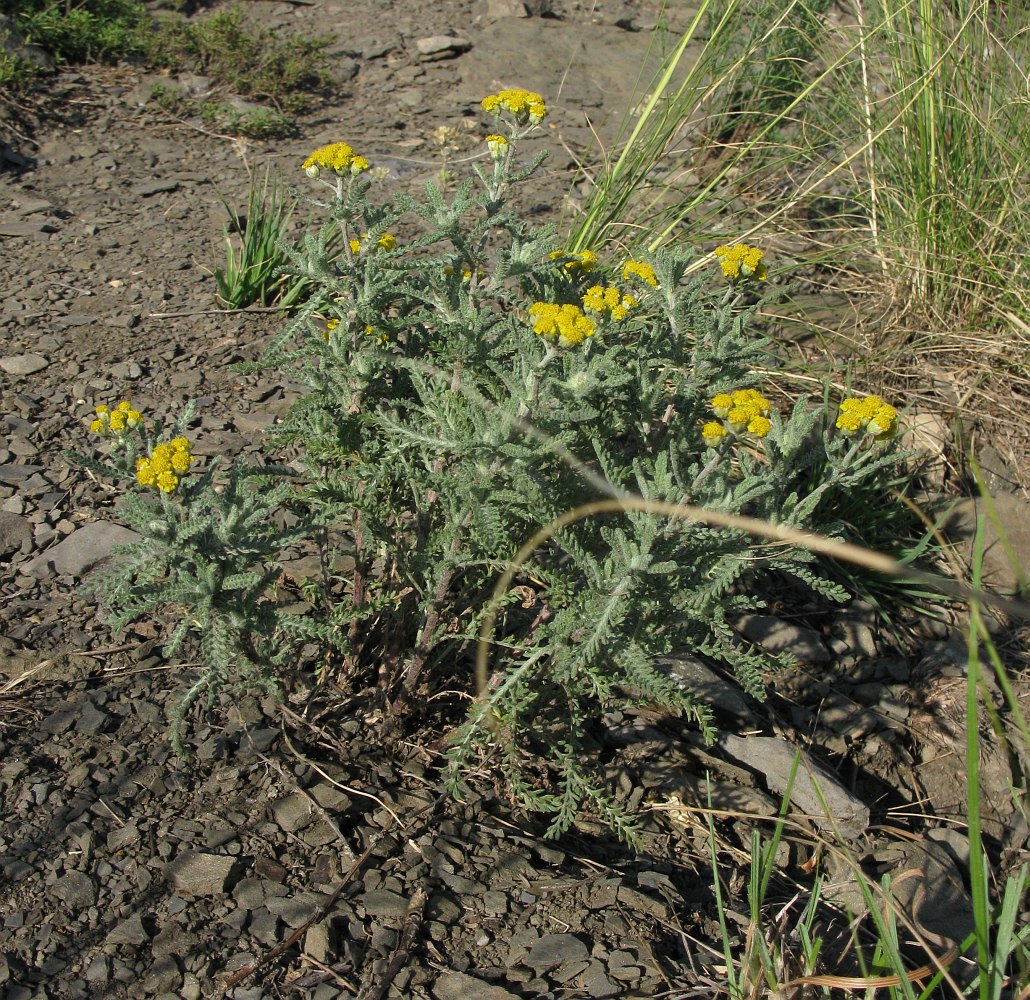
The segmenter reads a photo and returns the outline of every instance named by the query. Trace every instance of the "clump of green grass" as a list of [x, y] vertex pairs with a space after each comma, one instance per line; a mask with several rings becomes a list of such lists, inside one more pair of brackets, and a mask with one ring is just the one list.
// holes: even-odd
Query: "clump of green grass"
[[[306, 108], [313, 92], [328, 82], [324, 49], [330, 37], [307, 37], [248, 26], [243, 8], [238, 4], [194, 20], [175, 13], [155, 22], [140, 0], [82, 0], [73, 6], [61, 0], [0, 0], [0, 14], [8, 14], [25, 41], [39, 46], [63, 63], [113, 62], [129, 58], [140, 58], [152, 67], [175, 71], [190, 70], [210, 76], [215, 86], [264, 105], [258, 109], [238, 110], [221, 101], [194, 103], [165, 90], [161, 104], [183, 115], [198, 116], [209, 125], [250, 138], [279, 138], [291, 134], [295, 126], [289, 116]], [[23, 59], [0, 53], [0, 86], [25, 93], [38, 83], [39, 71]]]
[[252, 139], [284, 138], [294, 135], [298, 129], [294, 120], [275, 107], [258, 106], [245, 109], [238, 108], [227, 102], [211, 100], [199, 101], [192, 99], [183, 90], [158, 84], [152, 89], [151, 98], [159, 107], [180, 118], [199, 117], [206, 127], [220, 132]]
[[[0, 51], [0, 89], [11, 94], [22, 94], [34, 87], [39, 75], [39, 69], [29, 62], [5, 51]], [[6, 32], [0, 32], [0, 45], [4, 42], [7, 36]]]
[[[226, 232], [226, 267], [215, 272], [219, 298], [229, 309], [242, 309], [257, 301], [265, 307], [279, 295], [284, 283], [280, 273], [287, 257], [281, 248], [295, 205], [295, 200], [289, 200], [284, 196], [279, 182], [267, 170], [260, 187], [251, 175], [246, 215], [241, 217], [220, 194], [231, 221], [230, 232]], [[234, 234], [239, 237], [240, 247], [236, 248]]]
[[324, 50], [331, 38], [280, 34], [268, 28], [253, 28], [247, 25], [243, 8], [235, 5], [204, 18], [190, 20], [178, 16], [164, 20], [147, 45], [145, 56], [152, 65], [180, 68], [186, 67], [211, 77], [214, 83], [228, 88], [239, 95], [269, 102], [284, 112], [298, 112], [309, 104], [309, 92], [326, 84], [327, 78]]
[[73, 63], [111, 61], [142, 51], [148, 16], [144, 6], [137, 0], [80, 0], [73, 5], [62, 0], [0, 0], [0, 13], [10, 15], [27, 43], [38, 45], [59, 60]]

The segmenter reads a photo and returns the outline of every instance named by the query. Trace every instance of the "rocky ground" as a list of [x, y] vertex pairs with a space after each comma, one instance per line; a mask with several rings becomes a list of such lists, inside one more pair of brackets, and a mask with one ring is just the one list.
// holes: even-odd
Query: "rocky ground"
[[[6, 998], [267, 997], [678, 997], [715, 995], [724, 984], [705, 819], [691, 808], [712, 796], [734, 937], [746, 934], [746, 854], [755, 817], [775, 815], [796, 746], [807, 755], [791, 800], [800, 826], [781, 849], [778, 901], [790, 899], [792, 878], [820, 863], [842, 902], [853, 882], [835, 854], [817, 846], [828, 825], [808, 774], [817, 774], [838, 825], [871, 872], [923, 870], [902, 892], [918, 899], [917, 920], [943, 948], [968, 926], [963, 761], [964, 646], [954, 615], [909, 631], [907, 644], [895, 645], [865, 605], [800, 625], [790, 609], [741, 624], [756, 640], [800, 654], [800, 673], [770, 680], [770, 702], [752, 704], [696, 661], [676, 663], [684, 681], [715, 699], [726, 739], [709, 749], [673, 720], [646, 715], [609, 718], [610, 779], [625, 803], [643, 810], [642, 850], [635, 855], [586, 822], [559, 843], [542, 841], [531, 817], [513, 815], [486, 773], [462, 804], [441, 794], [435, 752], [414, 741], [400, 754], [380, 748], [352, 704], [301, 681], [283, 707], [253, 699], [223, 704], [190, 734], [193, 758], [176, 758], [165, 741], [167, 712], [191, 666], [162, 659], [160, 622], [114, 637], [79, 586], [125, 533], [111, 517], [117, 497], [65, 457], [66, 448], [88, 448], [86, 424], [94, 405], [126, 397], [151, 414], [172, 415], [189, 398], [199, 403], [198, 454], [258, 452], [263, 431], [299, 388], [235, 372], [233, 364], [255, 358], [282, 323], [275, 311], [222, 312], [215, 306], [213, 272], [223, 261], [224, 211], [218, 193], [241, 205], [250, 169], [278, 166], [290, 180], [311, 147], [342, 138], [391, 171], [383, 184], [406, 191], [477, 148], [482, 127], [477, 101], [500, 86], [527, 85], [548, 96], [551, 157], [528, 209], [555, 215], [593, 125], [608, 135], [645, 57], [658, 3], [320, 0], [317, 4], [248, 3], [251, 16], [281, 29], [335, 34], [332, 93], [290, 140], [248, 144], [175, 120], [149, 100], [154, 79], [131, 67], [59, 73], [49, 79], [49, 118], [32, 133], [1, 123], [0, 268], [3, 284], [0, 355], [0, 796], [0, 994]], [[987, 738], [983, 751], [986, 826], [1000, 871], [1027, 853], [1027, 831], [1007, 794], [1010, 761]], [[1000, 626], [999, 638], [1014, 667], [1025, 668], [1025, 632]], [[1014, 523], [1025, 523], [1023, 499], [1013, 493], [999, 498]], [[209, 82], [189, 75], [176, 82], [201, 94]], [[434, 136], [441, 125], [453, 129], [445, 149]]]

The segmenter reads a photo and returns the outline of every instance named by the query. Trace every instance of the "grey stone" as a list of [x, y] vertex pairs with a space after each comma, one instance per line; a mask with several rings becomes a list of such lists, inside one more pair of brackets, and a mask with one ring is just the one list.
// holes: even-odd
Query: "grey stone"
[[101, 955], [92, 961], [84, 972], [84, 976], [87, 981], [93, 983], [105, 983], [109, 981], [110, 977], [110, 959], [106, 956]]
[[0, 483], [4, 483], [14, 485], [26, 483], [38, 473], [43, 471], [44, 467], [39, 465], [15, 463], [6, 463], [0, 466]]
[[444, 35], [437, 35], [418, 39], [415, 44], [417, 52], [423, 59], [430, 60], [452, 58], [473, 48], [470, 40], [461, 37]]
[[310, 926], [304, 936], [304, 954], [316, 961], [324, 964], [330, 961], [330, 932], [326, 922], [323, 921]]
[[497, 19], [507, 17], [525, 18], [530, 16], [529, 10], [523, 0], [486, 0], [486, 16], [491, 19]]
[[460, 906], [449, 897], [440, 893], [431, 897], [427, 906], [427, 918], [447, 924], [457, 921], [463, 912]]
[[798, 762], [790, 792], [790, 802], [799, 810], [813, 820], [820, 829], [830, 831], [836, 826], [846, 837], [856, 838], [869, 827], [870, 809], [849, 792], [833, 775], [822, 768], [804, 749], [795, 747], [778, 737], [751, 736], [744, 738], [726, 733], [719, 743], [732, 758], [764, 777], [770, 792], [777, 795], [786, 794], [796, 755]]
[[71, 909], [76, 910], [85, 909], [96, 904], [98, 896], [96, 884], [86, 873], [74, 871], [66, 874], [54, 883], [51, 890], [56, 897], [61, 900]]
[[115, 926], [107, 936], [106, 941], [107, 945], [127, 945], [138, 946], [149, 940], [149, 936], [143, 925], [141, 915], [137, 913]]
[[103, 729], [108, 720], [107, 714], [101, 710], [91, 701], [87, 701], [83, 707], [75, 727], [77, 731], [86, 735], [95, 735]]
[[253, 914], [248, 929], [250, 935], [263, 944], [268, 945], [275, 943], [278, 937], [279, 917], [264, 909], [260, 909]]
[[212, 854], [198, 851], [186, 851], [177, 857], [165, 867], [165, 874], [177, 896], [192, 897], [218, 895], [229, 891], [234, 883], [239, 866], [237, 860], [227, 855]]
[[348, 796], [334, 785], [327, 782], [320, 782], [309, 789], [310, 794], [324, 809], [332, 811], [343, 811], [351, 804]]
[[248, 877], [241, 880], [233, 889], [233, 895], [239, 905], [247, 909], [256, 909], [264, 904], [268, 898], [281, 898], [289, 895], [289, 889], [282, 885], [259, 877]]
[[299, 792], [295, 792], [277, 800], [272, 804], [272, 814], [277, 824], [287, 833], [295, 833], [309, 825], [317, 818], [310, 801], [306, 796]]
[[159, 193], [172, 192], [176, 191], [180, 187], [180, 183], [176, 178], [166, 179], [147, 182], [137, 185], [132, 188], [132, 194], [141, 197], [149, 197]]
[[402, 916], [407, 912], [408, 902], [402, 895], [386, 890], [375, 890], [366, 893], [361, 897], [361, 901], [368, 915], [382, 917], [397, 917]]
[[5, 221], [0, 221], [0, 237], [17, 238], [22, 237], [45, 236], [58, 231], [58, 227], [49, 222], [40, 219], [34, 220], [13, 222]]
[[171, 956], [164, 956], [156, 960], [147, 971], [141, 984], [143, 992], [149, 995], [153, 995], [177, 991], [182, 983], [182, 974], [175, 959]]
[[1002, 493], [987, 501], [982, 497], [962, 499], [955, 504], [942, 525], [942, 529], [947, 536], [958, 544], [962, 555], [968, 563], [972, 561], [974, 540], [978, 522], [982, 521], [984, 525], [983, 586], [1005, 593], [1018, 592], [1030, 584], [1030, 505], [1015, 495]]
[[139, 379], [143, 374], [143, 369], [137, 362], [133, 361], [115, 363], [109, 370], [110, 376], [117, 381], [132, 380]]
[[0, 368], [7, 374], [19, 376], [24, 376], [36, 373], [48, 367], [49, 363], [45, 357], [36, 353], [28, 353], [19, 355], [12, 355], [0, 358]]
[[291, 898], [270, 898], [266, 900], [266, 908], [271, 912], [277, 915], [291, 928], [297, 928], [312, 918], [327, 897], [323, 894], [305, 891]]
[[543, 972], [565, 963], [587, 960], [590, 956], [587, 947], [578, 937], [571, 934], [546, 934], [533, 943], [523, 963], [539, 973]]
[[586, 968], [578, 977], [577, 984], [586, 992], [587, 996], [601, 1000], [618, 996], [622, 988], [610, 979], [600, 961], [594, 959], [589, 962]]
[[19, 514], [6, 511], [0, 511], [0, 558], [8, 556], [31, 543], [33, 535], [31, 521]]
[[27, 42], [15, 26], [13, 20], [3, 15], [0, 19], [0, 47], [8, 55], [29, 63], [46, 73], [56, 72], [57, 64], [54, 56], [40, 46]]
[[652, 915], [663, 919], [668, 916], [668, 908], [663, 902], [627, 886], [623, 885], [618, 890], [617, 895], [618, 901], [636, 912]]
[[807, 663], [826, 663], [831, 659], [831, 655], [818, 634], [814, 630], [786, 622], [774, 616], [747, 614], [737, 620], [736, 627], [747, 640], [761, 646], [770, 653], [788, 653]]
[[746, 698], [739, 688], [730, 684], [713, 669], [695, 657], [687, 655], [663, 658], [657, 662], [658, 669], [667, 674], [678, 686], [697, 697], [702, 702], [738, 718], [749, 718], [750, 714]]
[[515, 1000], [519, 996], [499, 986], [493, 985], [462, 972], [449, 972], [438, 978], [432, 988], [432, 996], [437, 1000], [508, 1000]]
[[38, 579], [44, 579], [49, 575], [51, 566], [58, 574], [81, 578], [113, 555], [112, 550], [115, 546], [128, 544], [139, 540], [140, 536], [126, 527], [105, 521], [94, 521], [81, 526], [59, 543], [36, 557], [27, 564], [24, 572]]

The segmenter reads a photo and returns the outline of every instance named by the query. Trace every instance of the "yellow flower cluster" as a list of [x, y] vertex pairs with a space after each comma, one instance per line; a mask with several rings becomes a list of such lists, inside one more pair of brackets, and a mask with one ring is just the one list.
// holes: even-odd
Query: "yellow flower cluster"
[[577, 346], [595, 333], [595, 322], [583, 314], [579, 307], [571, 304], [557, 304], [541, 302], [534, 302], [529, 309], [529, 313], [534, 319], [534, 329], [537, 334], [546, 338], [557, 337], [562, 347]]
[[338, 142], [316, 149], [304, 162], [302, 167], [310, 177], [317, 178], [323, 169], [329, 170], [338, 176], [343, 176], [348, 173], [355, 175], [369, 169], [369, 162], [365, 157], [355, 154], [352, 148], [347, 143]]
[[547, 112], [545, 103], [540, 94], [520, 88], [502, 90], [495, 94], [489, 95], [482, 100], [482, 108], [492, 114], [498, 117], [503, 110], [510, 113], [518, 124], [537, 123], [543, 119]]
[[[387, 251], [391, 251], [395, 249], [398, 244], [396, 237], [389, 233], [384, 233], [376, 240], [376, 246]], [[355, 239], [351, 239], [348, 244], [353, 254], [357, 255], [361, 251], [363, 243], [360, 241], [368, 239], [368, 233], [366, 232], [361, 234], [361, 240]]]
[[485, 138], [491, 158], [495, 161], [501, 160], [507, 153], [509, 145], [508, 139], [502, 135], [492, 134]]
[[624, 279], [628, 279], [635, 276], [654, 288], [658, 288], [658, 281], [652, 266], [646, 262], [630, 260], [623, 265], [622, 272]]
[[155, 445], [149, 457], [139, 457], [136, 462], [136, 477], [139, 484], [145, 487], [155, 487], [168, 495], [178, 487], [181, 478], [189, 469], [194, 459], [190, 442], [185, 437], [176, 437], [170, 442]]
[[715, 249], [714, 254], [718, 258], [724, 275], [732, 281], [746, 280], [752, 277], [765, 281], [767, 277], [767, 268], [763, 262], [764, 254], [762, 250], [744, 243], [739, 243], [732, 246], [720, 246]]
[[90, 431], [103, 436], [112, 433], [120, 438], [143, 422], [141, 412], [133, 408], [129, 401], [121, 401], [113, 411], [105, 404], [96, 405], [95, 412], [96, 416], [90, 423]]
[[339, 318], [333, 317], [326, 322], [326, 327], [322, 335], [323, 342], [329, 343], [331, 332], [337, 328], [340, 322]]
[[842, 401], [835, 427], [846, 436], [850, 437], [864, 430], [876, 440], [884, 440], [894, 435], [897, 427], [897, 410], [877, 395], [871, 395], [863, 398], [849, 397]]
[[563, 263], [563, 267], [570, 272], [589, 272], [596, 268], [598, 261], [596, 253], [590, 250], [586, 250], [579, 253], [569, 254], [562, 250], [558, 250], [549, 253], [549, 259], [556, 261], [565, 258], [570, 258]]
[[612, 320], [620, 321], [628, 315], [630, 309], [636, 307], [639, 303], [637, 299], [631, 295], [622, 293], [618, 287], [596, 285], [589, 288], [582, 298], [584, 308], [600, 314], [610, 316]]
[[719, 435], [712, 430], [714, 423], [706, 424], [702, 432], [708, 444], [708, 437], [714, 437], [717, 444], [728, 430], [738, 434], [746, 432], [760, 438], [765, 437], [771, 429], [771, 423], [769, 419], [770, 405], [767, 399], [755, 389], [739, 389], [729, 393], [719, 393], [710, 400], [711, 409], [723, 423], [723, 434]]

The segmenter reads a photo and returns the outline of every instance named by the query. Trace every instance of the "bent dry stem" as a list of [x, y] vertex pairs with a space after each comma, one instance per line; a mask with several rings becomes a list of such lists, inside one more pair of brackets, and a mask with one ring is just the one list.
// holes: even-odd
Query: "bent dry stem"
[[685, 504], [673, 504], [628, 497], [623, 499], [598, 500], [569, 511], [540, 528], [519, 550], [506, 571], [497, 581], [478, 640], [476, 662], [477, 693], [481, 699], [487, 692], [490, 648], [500, 602], [519, 571], [523, 569], [532, 553], [563, 528], [585, 518], [607, 513], [635, 510], [673, 518], [679, 518], [746, 531], [769, 539], [803, 546], [812, 551], [851, 562], [874, 572], [900, 577], [905, 576], [938, 588], [941, 593], [984, 603], [1024, 618], [1030, 617], [1030, 604], [1016, 600], [1009, 600], [957, 581], [915, 569], [890, 556], [850, 543], [844, 543], [816, 534], [740, 515], [725, 514]]

